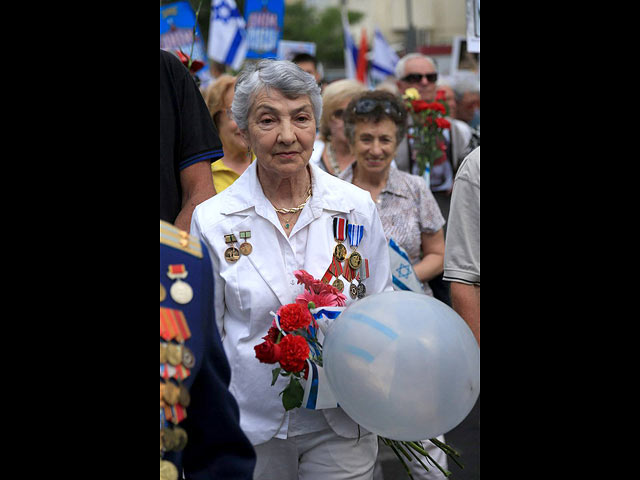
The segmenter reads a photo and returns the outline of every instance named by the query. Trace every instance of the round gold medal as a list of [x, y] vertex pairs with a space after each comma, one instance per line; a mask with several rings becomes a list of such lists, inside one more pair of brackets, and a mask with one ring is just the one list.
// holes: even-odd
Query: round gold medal
[[167, 347], [167, 360], [171, 365], [176, 366], [182, 363], [182, 350], [180, 345], [171, 343]]
[[225, 260], [230, 263], [235, 263], [240, 257], [240, 253], [238, 249], [234, 247], [229, 247], [224, 253]]
[[160, 480], [178, 480], [178, 472], [176, 467], [170, 462], [166, 460], [160, 459]]
[[167, 362], [167, 344], [163, 342], [160, 342], [160, 363], [163, 364]]
[[252, 252], [252, 246], [250, 243], [246, 242], [242, 243], [239, 248], [241, 254], [247, 256], [245, 255], [250, 255]]
[[344, 290], [344, 283], [342, 280], [338, 279], [337, 279], [333, 282], [332, 286], [341, 292]]
[[164, 286], [160, 282], [160, 302], [162, 302], [165, 300], [166, 296], [166, 290]]
[[165, 451], [169, 451], [174, 450], [178, 443], [178, 439], [173, 430], [168, 428], [163, 428], [161, 431], [162, 441], [162, 445]]
[[179, 392], [178, 403], [184, 407], [188, 407], [190, 403], [190, 395], [188, 389], [183, 385], [182, 384], [179, 388]]
[[349, 265], [353, 270], [359, 269], [362, 263], [362, 259], [361, 255], [357, 252], [353, 252], [349, 257]]
[[163, 399], [170, 405], [174, 405], [178, 402], [180, 391], [179, 387], [173, 383], [168, 380], [165, 384]]
[[347, 249], [346, 248], [343, 244], [339, 243], [340, 244], [337, 244], [334, 250], [334, 257], [340, 262], [344, 261], [346, 257], [347, 253]]
[[173, 450], [176, 451], [180, 451], [184, 449], [187, 445], [188, 437], [186, 431], [180, 427], [176, 427], [173, 429], [176, 440], [176, 444]]

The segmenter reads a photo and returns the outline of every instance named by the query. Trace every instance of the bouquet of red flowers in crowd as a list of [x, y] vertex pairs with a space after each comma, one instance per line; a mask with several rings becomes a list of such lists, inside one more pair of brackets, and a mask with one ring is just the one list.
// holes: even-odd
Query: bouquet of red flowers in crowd
[[409, 137], [413, 139], [412, 147], [416, 152], [416, 158], [419, 169], [419, 175], [423, 175], [426, 169], [430, 171], [435, 162], [445, 155], [446, 145], [442, 131], [450, 128], [450, 122], [445, 118], [448, 114], [448, 109], [444, 99], [444, 92], [437, 92], [435, 102], [428, 102], [421, 100], [418, 91], [414, 88], [410, 88], [405, 91], [403, 97], [407, 109], [413, 120], [412, 132]]
[[281, 306], [275, 314], [272, 324], [262, 343], [254, 347], [257, 360], [263, 363], [280, 365], [272, 370], [272, 385], [274, 385], [279, 375], [290, 378], [289, 385], [281, 392], [284, 410], [290, 410], [301, 406], [304, 394], [304, 390], [300, 383], [300, 378], [307, 379], [309, 366], [307, 359], [322, 367], [322, 346], [318, 340], [318, 323], [310, 311], [318, 307], [331, 306], [346, 306], [346, 297], [334, 287], [316, 279], [304, 270], [294, 271], [299, 284], [305, 284], [305, 292], [297, 297], [295, 303]]

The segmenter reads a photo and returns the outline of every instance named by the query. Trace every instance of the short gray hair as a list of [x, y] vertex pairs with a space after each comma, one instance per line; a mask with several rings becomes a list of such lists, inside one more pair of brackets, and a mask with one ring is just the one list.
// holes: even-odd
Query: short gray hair
[[433, 66], [437, 73], [438, 70], [437, 65], [434, 59], [426, 55], [419, 53], [410, 53], [400, 58], [395, 67], [395, 78], [399, 80], [405, 77], [405, 65], [407, 61], [416, 58], [422, 58], [428, 60]]
[[313, 76], [305, 72], [297, 65], [287, 60], [264, 59], [256, 63], [247, 64], [237, 79], [232, 107], [232, 116], [240, 130], [248, 130], [248, 115], [253, 102], [259, 92], [273, 88], [279, 91], [287, 98], [297, 98], [306, 94], [309, 98], [313, 108], [316, 126], [319, 125], [322, 112], [322, 102], [321, 91]]

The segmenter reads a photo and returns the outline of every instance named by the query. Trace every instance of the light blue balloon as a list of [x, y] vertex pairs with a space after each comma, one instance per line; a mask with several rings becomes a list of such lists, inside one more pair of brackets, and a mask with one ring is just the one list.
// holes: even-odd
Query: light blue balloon
[[450, 307], [430, 296], [406, 291], [393, 291], [370, 296], [353, 303], [341, 313], [328, 329], [323, 348], [323, 362], [329, 384], [340, 406], [355, 421], [370, 431], [389, 439], [410, 441], [434, 438], [455, 428], [471, 411], [479, 395], [480, 350], [473, 334], [463, 319]]

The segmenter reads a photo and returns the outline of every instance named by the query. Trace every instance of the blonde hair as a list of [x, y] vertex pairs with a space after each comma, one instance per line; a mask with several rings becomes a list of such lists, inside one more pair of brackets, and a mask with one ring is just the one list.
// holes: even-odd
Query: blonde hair
[[366, 86], [356, 80], [348, 79], [341, 79], [333, 82], [326, 86], [322, 95], [323, 101], [323, 107], [319, 130], [320, 138], [324, 141], [328, 141], [331, 133], [329, 125], [332, 115], [340, 106], [346, 100], [350, 100], [357, 95], [367, 90]]
[[227, 74], [223, 74], [214, 82], [209, 85], [206, 90], [204, 96], [205, 102], [212, 118], [215, 124], [216, 120], [215, 117], [217, 113], [221, 112], [227, 108], [224, 103], [225, 97], [230, 89], [233, 90], [236, 82], [236, 77]]

